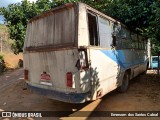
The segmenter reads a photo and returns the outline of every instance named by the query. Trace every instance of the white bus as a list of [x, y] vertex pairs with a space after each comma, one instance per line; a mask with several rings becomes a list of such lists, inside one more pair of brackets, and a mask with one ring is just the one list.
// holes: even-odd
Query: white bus
[[104, 95], [117, 88], [122, 92], [127, 91], [129, 80], [135, 77], [142, 72], [146, 71], [148, 63], [147, 48], [147, 41], [141, 36], [128, 30], [123, 24], [83, 3], [69, 3], [64, 5], [54, 8], [35, 17], [30, 20], [27, 26], [27, 30], [24, 45], [24, 78], [28, 85], [28, 88], [39, 94], [44, 95], [52, 99], [72, 103], [82, 103], [86, 101], [91, 101], [103, 97]]

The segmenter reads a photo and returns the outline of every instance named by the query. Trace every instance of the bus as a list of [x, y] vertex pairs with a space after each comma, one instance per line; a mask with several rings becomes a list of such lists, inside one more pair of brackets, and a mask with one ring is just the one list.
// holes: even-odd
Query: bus
[[68, 3], [52, 9], [32, 18], [28, 23], [24, 45], [24, 77], [29, 89], [38, 94], [46, 96], [52, 99], [70, 103], [83, 103], [87, 101], [93, 101], [102, 97], [117, 88], [121, 92], [125, 92], [127, 89], [129, 84], [129, 80], [146, 71], [148, 65], [147, 44], [147, 39], [146, 39], [140, 35], [129, 30], [126, 26], [112, 18], [85, 4], [77, 2], [79, 3]]

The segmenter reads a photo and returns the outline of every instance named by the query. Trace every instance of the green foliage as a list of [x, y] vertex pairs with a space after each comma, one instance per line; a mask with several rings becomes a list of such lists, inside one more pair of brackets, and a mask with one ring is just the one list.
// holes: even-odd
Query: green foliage
[[4, 60], [4, 56], [0, 54], [0, 73], [4, 72], [6, 68], [6, 66]]
[[10, 38], [17, 41], [13, 44], [12, 43], [12, 48], [15, 54], [22, 52], [23, 45], [25, 37], [26, 27], [27, 27], [27, 23], [32, 17], [37, 15], [44, 11], [51, 9], [52, 5], [50, 1], [51, 0], [39, 0], [35, 3], [30, 3], [30, 2], [26, 0], [22, 0], [22, 2], [21, 3], [11, 4], [6, 8], [2, 7], [1, 9], [0, 7], [0, 14], [2, 14], [5, 18], [6, 23], [9, 29]]
[[[146, 37], [151, 39], [151, 42], [155, 44], [155, 47], [152, 52], [155, 55], [157, 51], [160, 51], [160, 29], [160, 1], [158, 0], [113, 0], [112, 2], [108, 2], [108, 4], [104, 5], [103, 5], [105, 2], [101, 5], [101, 10], [102, 8], [103, 12], [116, 19], [120, 21], [126, 25], [132, 30], [138, 32]], [[100, 0], [103, 1], [109, 1], [107, 0]]]
[[30, 3], [30, 2], [26, 0], [22, 0], [22, 2], [20, 3], [15, 4], [11, 4], [6, 8], [1, 8], [0, 10], [0, 14], [4, 14], [5, 20], [9, 28], [10, 36], [12, 39], [16, 40], [15, 44], [13, 44], [13, 48], [15, 53], [18, 53], [22, 51], [23, 44], [26, 28], [27, 22], [28, 22], [30, 18], [54, 7], [70, 2], [83, 2], [108, 15], [123, 23], [128, 26], [131, 30], [136, 31], [151, 39], [153, 43], [155, 43], [156, 47], [155, 47], [154, 51], [160, 51], [159, 43], [160, 37], [160, 1], [158, 0], [38, 0], [38, 1], [34, 3]]
[[0, 61], [4, 60], [4, 56], [2, 55], [0, 55]]
[[6, 66], [5, 65], [4, 59], [4, 55], [1, 55], [0, 53], [0, 72], [1, 74], [4, 70]]

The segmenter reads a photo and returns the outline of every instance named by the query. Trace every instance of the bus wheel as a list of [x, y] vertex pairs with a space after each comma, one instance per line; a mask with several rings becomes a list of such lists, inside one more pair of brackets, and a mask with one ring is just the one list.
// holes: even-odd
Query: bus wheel
[[119, 92], [123, 92], [122, 93], [127, 91], [129, 84], [129, 74], [126, 72], [124, 75], [122, 82], [122, 84], [118, 89]]

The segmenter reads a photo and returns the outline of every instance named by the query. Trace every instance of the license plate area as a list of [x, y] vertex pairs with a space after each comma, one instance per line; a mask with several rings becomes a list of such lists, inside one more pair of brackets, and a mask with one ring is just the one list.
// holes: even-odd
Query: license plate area
[[52, 86], [51, 77], [49, 73], [43, 72], [40, 76], [40, 84], [47, 85], [48, 86]]

